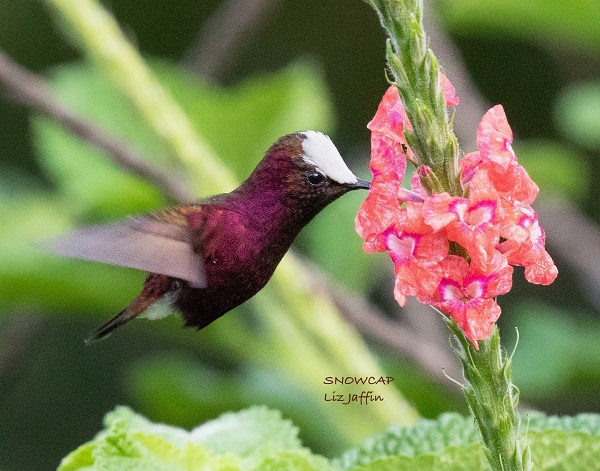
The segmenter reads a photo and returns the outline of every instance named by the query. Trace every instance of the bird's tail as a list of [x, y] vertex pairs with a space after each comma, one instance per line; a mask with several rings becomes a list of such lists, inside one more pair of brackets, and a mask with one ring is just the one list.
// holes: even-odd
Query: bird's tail
[[116, 329], [142, 313], [151, 305], [160, 299], [174, 287], [174, 279], [165, 275], [150, 273], [146, 279], [141, 293], [132, 302], [128, 307], [123, 310], [110, 320], [101, 326], [91, 335], [84, 341], [88, 345], [92, 344], [105, 338], [109, 335]]
[[140, 313], [131, 312], [130, 307], [123, 310], [110, 320], [101, 326], [91, 335], [85, 339], [85, 344], [90, 345], [103, 339], [110, 335], [114, 330], [123, 325], [138, 315]]

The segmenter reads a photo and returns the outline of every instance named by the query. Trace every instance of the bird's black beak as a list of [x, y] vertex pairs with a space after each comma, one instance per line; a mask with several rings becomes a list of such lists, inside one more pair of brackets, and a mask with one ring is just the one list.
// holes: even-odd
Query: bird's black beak
[[350, 190], [361, 189], [369, 189], [371, 184], [370, 182], [361, 179], [357, 179], [357, 182], [349, 185], [350, 189]]

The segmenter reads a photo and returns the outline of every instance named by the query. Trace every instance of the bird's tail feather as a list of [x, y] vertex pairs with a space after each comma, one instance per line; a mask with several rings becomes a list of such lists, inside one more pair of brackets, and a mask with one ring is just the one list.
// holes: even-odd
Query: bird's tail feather
[[165, 275], [153, 273], [149, 273], [146, 279], [141, 293], [132, 301], [130, 305], [120, 312], [110, 320], [101, 326], [89, 337], [84, 342], [89, 345], [105, 338], [118, 328], [145, 311], [151, 305], [162, 298], [166, 294], [172, 291], [174, 284], [173, 278]]
[[90, 345], [104, 339], [111, 334], [114, 330], [123, 325], [136, 316], [136, 314], [131, 312], [129, 308], [126, 308], [123, 310], [110, 320], [101, 326], [91, 335], [85, 340], [85, 345]]

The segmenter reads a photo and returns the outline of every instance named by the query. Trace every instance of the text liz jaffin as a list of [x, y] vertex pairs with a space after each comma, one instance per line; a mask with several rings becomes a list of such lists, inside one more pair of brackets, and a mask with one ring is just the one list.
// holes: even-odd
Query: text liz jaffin
[[[340, 394], [335, 391], [323, 394], [325, 402], [335, 402], [347, 405], [351, 403], [357, 403], [361, 405], [365, 405], [371, 402], [383, 401], [384, 399], [380, 394], [376, 394], [372, 391], [363, 391], [359, 393], [354, 393]], [[373, 376], [357, 377], [353, 376], [331, 377], [325, 377], [323, 384], [330, 385], [340, 384], [341, 385], [389, 385], [395, 378], [388, 376]]]

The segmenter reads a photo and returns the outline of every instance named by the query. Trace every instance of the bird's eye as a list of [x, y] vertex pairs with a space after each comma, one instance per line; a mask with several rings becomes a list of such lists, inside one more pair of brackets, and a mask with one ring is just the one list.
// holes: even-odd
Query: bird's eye
[[324, 175], [318, 172], [311, 172], [307, 174], [307, 179], [310, 185], [316, 186], [320, 185], [324, 183], [325, 179]]

